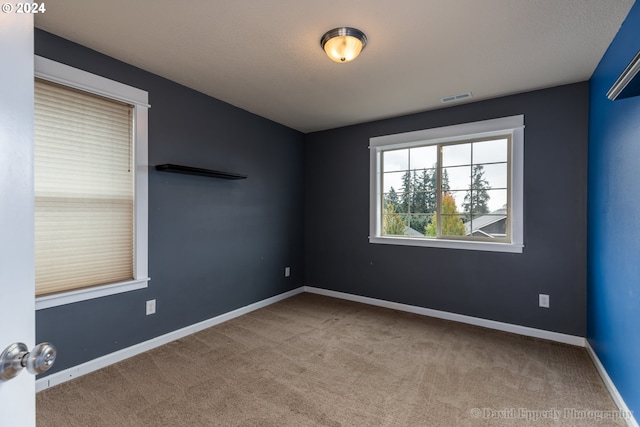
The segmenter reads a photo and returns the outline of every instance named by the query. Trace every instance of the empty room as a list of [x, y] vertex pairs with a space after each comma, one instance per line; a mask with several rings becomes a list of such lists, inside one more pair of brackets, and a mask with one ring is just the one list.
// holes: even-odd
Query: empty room
[[634, 189], [640, 174], [640, 6], [633, 0], [428, 0], [316, 2], [282, 0], [222, 2], [56, 0], [24, 3], [8, 0], [0, 12], [0, 280], [0, 426], [45, 426], [636, 426], [640, 409], [640, 193]]

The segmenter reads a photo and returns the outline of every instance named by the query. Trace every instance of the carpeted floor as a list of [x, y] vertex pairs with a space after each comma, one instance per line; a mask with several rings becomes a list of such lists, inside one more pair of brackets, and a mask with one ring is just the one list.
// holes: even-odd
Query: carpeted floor
[[42, 392], [37, 394], [37, 425], [69, 427], [132, 426], [527, 426], [568, 425], [577, 426], [625, 426], [623, 421], [610, 418], [619, 414], [585, 349], [304, 293]]

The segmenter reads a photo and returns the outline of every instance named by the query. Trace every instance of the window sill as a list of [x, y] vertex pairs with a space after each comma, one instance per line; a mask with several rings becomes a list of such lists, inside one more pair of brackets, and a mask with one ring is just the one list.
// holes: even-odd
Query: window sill
[[432, 247], [453, 249], [472, 250], [496, 252], [517, 253], [522, 253], [525, 245], [519, 244], [470, 241], [420, 238], [388, 237], [369, 237], [369, 242], [376, 244], [383, 244], [407, 246]]
[[142, 278], [129, 281], [99, 286], [83, 289], [55, 294], [36, 297], [36, 310], [40, 310], [92, 299], [131, 291], [148, 287], [149, 278]]

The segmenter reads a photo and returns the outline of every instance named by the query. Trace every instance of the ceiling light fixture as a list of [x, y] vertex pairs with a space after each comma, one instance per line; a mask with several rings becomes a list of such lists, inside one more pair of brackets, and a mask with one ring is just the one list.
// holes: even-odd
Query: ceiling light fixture
[[322, 36], [320, 44], [330, 59], [336, 62], [341, 63], [349, 62], [355, 59], [365, 47], [367, 43], [367, 37], [363, 32], [357, 29], [348, 27], [338, 27], [327, 32]]

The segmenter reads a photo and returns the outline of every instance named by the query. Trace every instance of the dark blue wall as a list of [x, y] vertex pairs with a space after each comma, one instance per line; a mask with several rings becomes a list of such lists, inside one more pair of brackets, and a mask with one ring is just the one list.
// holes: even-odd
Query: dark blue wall
[[[305, 161], [305, 284], [338, 291], [579, 336], [586, 336], [586, 200], [588, 105], [588, 84], [585, 82], [391, 119], [309, 134], [306, 138]], [[510, 116], [525, 114], [524, 253], [517, 254], [385, 245], [368, 243], [369, 221], [369, 137]], [[538, 307], [538, 293], [550, 294], [551, 307], [546, 309]]]
[[[149, 182], [149, 288], [141, 290], [38, 311], [36, 315], [38, 342], [51, 341], [59, 348], [59, 358], [50, 373], [64, 369], [303, 285], [303, 163], [304, 135], [298, 132], [40, 30], [35, 31], [36, 54], [149, 91], [149, 165], [174, 163], [246, 174], [249, 179], [233, 181], [158, 172], [150, 167]], [[145, 317], [145, 300], [157, 299], [157, 314]], [[284, 278], [284, 266], [291, 266], [291, 277]]]
[[588, 339], [629, 408], [637, 415], [640, 411], [640, 192], [638, 188], [640, 181], [640, 97], [611, 101], [604, 95], [640, 48], [640, 4], [636, 2], [593, 75], [590, 84], [589, 170], [588, 215]]

